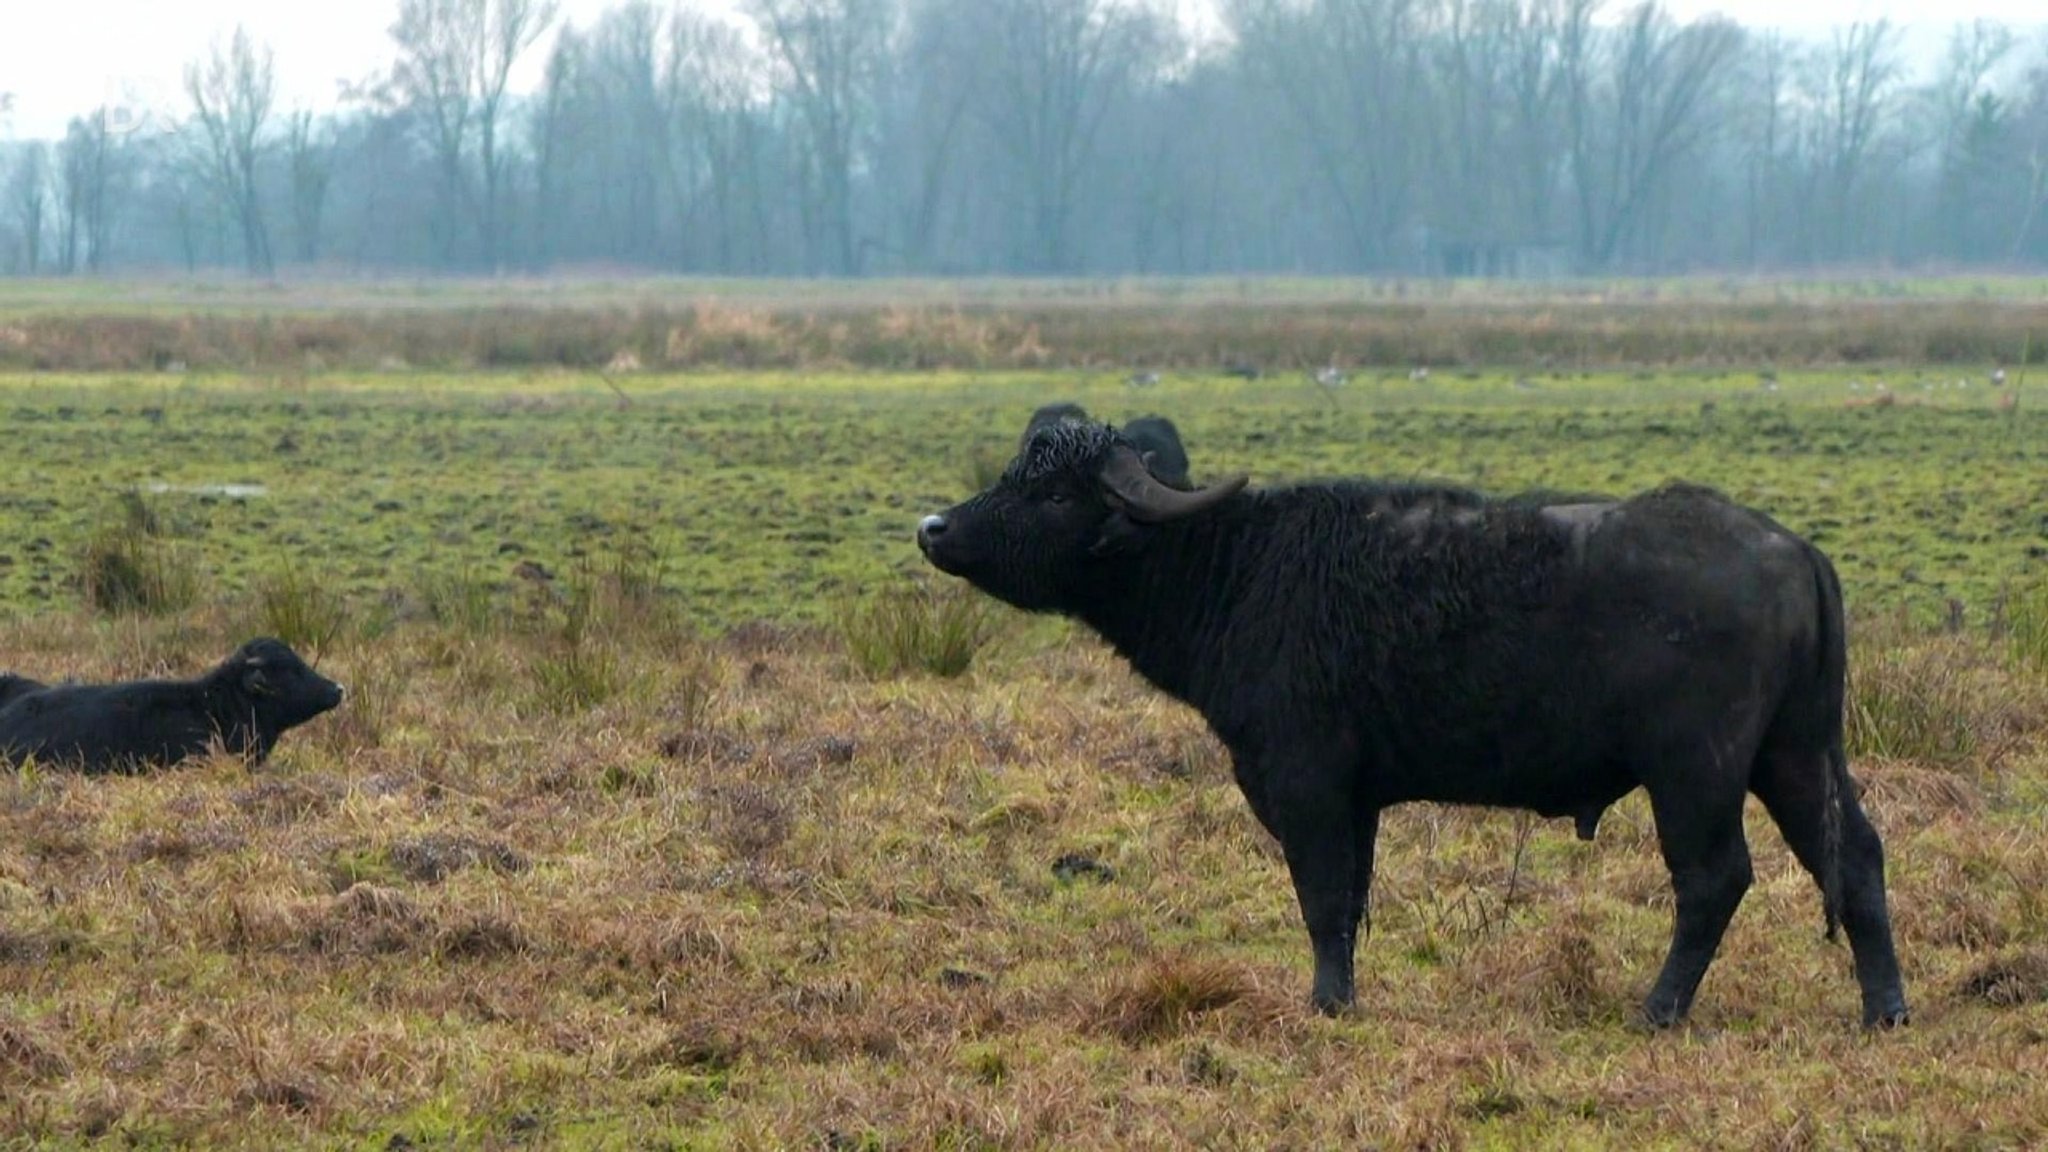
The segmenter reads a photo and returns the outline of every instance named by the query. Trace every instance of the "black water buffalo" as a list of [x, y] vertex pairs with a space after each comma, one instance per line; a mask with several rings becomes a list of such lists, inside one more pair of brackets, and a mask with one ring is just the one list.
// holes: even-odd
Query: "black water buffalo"
[[1186, 488], [1191, 486], [1189, 460], [1175, 425], [1165, 416], [1147, 415], [1132, 420], [1121, 430], [1136, 446], [1154, 476], [1173, 487]]
[[1020, 437], [1019, 446], [1020, 452], [1041, 428], [1064, 423], [1087, 423], [1090, 419], [1082, 406], [1070, 401], [1043, 405], [1035, 409]]
[[1021, 609], [1070, 615], [1093, 627], [1149, 681], [1199, 710], [1233, 757], [1236, 778], [1255, 815], [1282, 845], [1315, 954], [1314, 1005], [1332, 1012], [1354, 1001], [1353, 954], [1367, 904], [1380, 812], [1416, 800], [1509, 807], [1576, 818], [1584, 835], [1607, 806], [1640, 786], [1647, 790], [1676, 897], [1673, 943], [1643, 1011], [1659, 1027], [1681, 1020], [1753, 875], [1742, 822], [1745, 793], [1756, 793], [1822, 892], [1828, 936], [1846, 923], [1867, 1025], [1901, 1024], [1908, 1014], [1889, 924], [1881, 841], [1859, 805], [1843, 752], [1845, 641], [1840, 588], [1829, 560], [1769, 518], [1700, 487], [1673, 484], [1626, 500], [1561, 505], [1500, 501], [1451, 488], [1347, 482], [1247, 491], [1242, 476], [1190, 493], [1157, 482], [1129, 438], [1095, 424], [1042, 430], [991, 488], [919, 525], [918, 542], [932, 564]]
[[[1171, 486], [1185, 488], [1191, 486], [1188, 456], [1173, 421], [1163, 416], [1147, 415], [1133, 419], [1122, 430], [1139, 448], [1141, 455], [1146, 457], [1154, 475]], [[1086, 424], [1092, 422], [1083, 407], [1070, 401], [1044, 405], [1035, 410], [1020, 437], [1018, 450], [1023, 451], [1041, 428], [1064, 424]]]
[[17, 764], [32, 756], [38, 763], [104, 773], [166, 766], [207, 752], [214, 742], [254, 763], [267, 757], [283, 733], [339, 705], [344, 689], [311, 669], [287, 644], [269, 637], [249, 641], [210, 672], [192, 681], [151, 680], [102, 685], [39, 686], [0, 705], [0, 762]]
[[25, 677], [12, 674], [0, 674], [0, 709], [17, 698], [47, 688], [47, 684]]

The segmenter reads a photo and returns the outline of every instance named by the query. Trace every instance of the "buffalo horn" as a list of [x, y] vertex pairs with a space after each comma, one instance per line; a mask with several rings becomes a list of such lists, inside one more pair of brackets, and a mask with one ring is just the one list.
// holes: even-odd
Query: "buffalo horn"
[[1100, 476], [1104, 485], [1125, 507], [1132, 519], [1147, 523], [1160, 523], [1179, 519], [1199, 513], [1213, 507], [1245, 487], [1249, 477], [1239, 475], [1197, 491], [1187, 492], [1168, 487], [1153, 476], [1138, 453], [1130, 447], [1120, 446], [1113, 450]]

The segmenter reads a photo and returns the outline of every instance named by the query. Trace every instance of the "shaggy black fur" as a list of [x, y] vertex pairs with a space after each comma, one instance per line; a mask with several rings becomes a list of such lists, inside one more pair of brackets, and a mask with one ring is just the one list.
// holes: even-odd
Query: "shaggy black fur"
[[1037, 434], [992, 488], [920, 525], [919, 543], [933, 564], [1020, 608], [1075, 616], [1097, 630], [1149, 681], [1199, 710], [1229, 750], [1249, 807], [1282, 844], [1315, 951], [1314, 1004], [1330, 1012], [1352, 1002], [1354, 942], [1365, 916], [1380, 811], [1414, 800], [1511, 807], [1573, 818], [1588, 837], [1605, 807], [1637, 787], [1647, 788], [1677, 899], [1673, 945], [1644, 1010], [1660, 1026], [1682, 1019], [1752, 876], [1741, 816], [1746, 792], [1757, 794], [1823, 892], [1830, 933], [1838, 918], [1848, 926], [1867, 1024], [1901, 1023], [1907, 1011], [1887, 913], [1881, 844], [1850, 787], [1842, 745], [1845, 648], [1839, 584], [1826, 557], [1775, 522], [1703, 488], [1675, 484], [1623, 501], [1498, 500], [1449, 486], [1335, 483], [1241, 492], [1184, 519], [1147, 524], [1102, 479], [1112, 459], [1135, 450], [1128, 437], [1097, 425], [1060, 425]]
[[1090, 419], [1082, 406], [1071, 402], [1060, 402], [1041, 406], [1034, 411], [1020, 437], [1018, 450], [1023, 451], [1039, 429], [1065, 423], [1086, 423]]
[[[1176, 487], [1185, 488], [1190, 485], [1189, 460], [1177, 429], [1170, 419], [1155, 414], [1134, 418], [1122, 430], [1138, 447], [1141, 454], [1149, 453], [1152, 473], [1162, 481]], [[1085, 425], [1091, 422], [1082, 406], [1068, 401], [1041, 406], [1035, 410], [1019, 440], [1019, 453], [1028, 452], [1032, 438], [1042, 428], [1064, 425]]]

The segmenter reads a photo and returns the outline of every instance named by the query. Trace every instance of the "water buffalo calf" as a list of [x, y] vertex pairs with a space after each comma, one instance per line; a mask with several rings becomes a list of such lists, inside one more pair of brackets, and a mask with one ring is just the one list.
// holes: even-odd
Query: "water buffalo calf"
[[214, 669], [194, 680], [150, 680], [100, 685], [45, 686], [9, 678], [33, 686], [0, 701], [0, 761], [16, 765], [31, 757], [39, 764], [76, 768], [93, 774], [165, 767], [208, 752], [215, 743], [255, 764], [267, 757], [283, 733], [339, 705], [344, 689], [313, 670], [286, 644], [270, 637], [249, 641]]
[[1176, 427], [1171, 420], [1163, 416], [1147, 415], [1131, 420], [1122, 431], [1136, 446], [1152, 474], [1170, 486], [1178, 488], [1191, 487], [1189, 459]]
[[[1176, 427], [1170, 419], [1157, 415], [1145, 415], [1132, 420], [1121, 429], [1137, 447], [1155, 476], [1170, 486], [1184, 488], [1191, 486], [1188, 455]], [[1040, 429], [1065, 424], [1084, 425], [1092, 422], [1082, 406], [1069, 401], [1042, 405], [1034, 411], [1020, 437], [1019, 452], [1027, 450], [1032, 439]]]
[[1090, 420], [1082, 405], [1070, 402], [1059, 402], [1043, 405], [1035, 409], [1020, 437], [1019, 446], [1021, 450], [1041, 428], [1049, 427], [1064, 423], [1085, 423]]
[[1106, 639], [1150, 682], [1198, 710], [1228, 750], [1249, 808], [1281, 844], [1316, 957], [1312, 1003], [1333, 1012], [1354, 1001], [1354, 946], [1365, 919], [1381, 810], [1416, 800], [1517, 808], [1574, 818], [1585, 836], [1614, 800], [1646, 788], [1676, 898], [1672, 945], [1643, 1010], [1660, 1027], [1683, 1018], [1753, 875], [1742, 821], [1746, 794], [1756, 794], [1820, 889], [1829, 934], [1846, 925], [1868, 1025], [1903, 1023], [1908, 1014], [1889, 921], [1881, 840], [1860, 807], [1843, 752], [1845, 637], [1840, 585], [1825, 555], [1766, 516], [1700, 487], [1676, 484], [1620, 501], [1498, 501], [1451, 489], [1344, 482], [1248, 491], [1242, 476], [1193, 492], [1162, 485], [1129, 437], [1092, 423], [1043, 429], [990, 489], [920, 523], [917, 540], [930, 563], [1021, 609], [1078, 617]]
[[11, 674], [0, 674], [0, 708], [20, 697], [49, 687], [44, 683], [22, 676]]

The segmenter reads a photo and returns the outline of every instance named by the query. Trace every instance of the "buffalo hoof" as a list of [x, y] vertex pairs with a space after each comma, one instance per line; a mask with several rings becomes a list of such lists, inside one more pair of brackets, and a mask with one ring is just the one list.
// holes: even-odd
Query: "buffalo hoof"
[[1311, 990], [1310, 1003], [1315, 1012], [1326, 1017], [1336, 1017], [1347, 1013], [1354, 1006], [1355, 1000], [1354, 990], [1349, 981], [1327, 983], [1319, 980]]
[[1893, 1008], [1877, 1011], [1866, 1011], [1864, 1018], [1864, 1028], [1876, 1030], [1889, 1030], [1907, 1026], [1910, 1022], [1910, 1014], [1906, 1006], [1900, 1005]]
[[1661, 1004], [1647, 1001], [1642, 1007], [1638, 1017], [1639, 1021], [1646, 1030], [1654, 1032], [1667, 1031], [1675, 1027], [1685, 1019], [1686, 1012], [1675, 1004]]

